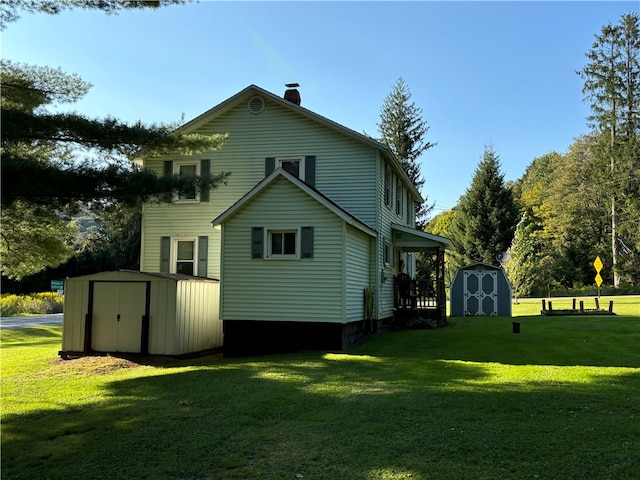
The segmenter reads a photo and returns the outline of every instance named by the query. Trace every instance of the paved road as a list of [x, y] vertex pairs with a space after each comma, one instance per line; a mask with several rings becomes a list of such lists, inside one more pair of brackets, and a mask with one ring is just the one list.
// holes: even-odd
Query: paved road
[[35, 315], [31, 316], [9, 317], [4, 317], [0, 318], [0, 329], [4, 330], [5, 329], [30, 328], [35, 327], [55, 325], [62, 325], [63, 315], [61, 312], [60, 314]]

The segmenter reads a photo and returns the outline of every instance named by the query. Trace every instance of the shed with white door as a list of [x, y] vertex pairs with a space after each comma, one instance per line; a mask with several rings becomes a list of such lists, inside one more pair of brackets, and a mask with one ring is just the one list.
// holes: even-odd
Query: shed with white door
[[510, 284], [503, 269], [499, 267], [482, 263], [476, 263], [458, 268], [450, 287], [450, 317], [473, 316], [512, 316], [511, 296], [512, 292]]
[[66, 279], [61, 356], [86, 355], [101, 353], [130, 353], [160, 355], [183, 355], [220, 348], [223, 344], [222, 324], [219, 313], [219, 280], [196, 277], [181, 274], [151, 273], [122, 270], [88, 275]]

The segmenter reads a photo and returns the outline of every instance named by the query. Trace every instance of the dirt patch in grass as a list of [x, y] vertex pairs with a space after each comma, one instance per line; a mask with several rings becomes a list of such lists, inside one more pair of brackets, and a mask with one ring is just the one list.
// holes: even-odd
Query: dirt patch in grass
[[61, 369], [101, 375], [106, 375], [122, 369], [131, 368], [140, 366], [141, 365], [129, 359], [125, 358], [110, 356], [88, 356], [84, 357], [77, 357], [69, 359], [58, 358], [52, 361], [51, 364]]
[[148, 366], [162, 368], [175, 368], [199, 365], [204, 365], [222, 360], [222, 354], [214, 354], [193, 358], [177, 358], [165, 356], [145, 356], [133, 354], [122, 354], [114, 355], [111, 354], [107, 355], [77, 356], [67, 356], [67, 358], [57, 358], [49, 363], [60, 368], [86, 373], [107, 375], [119, 370], [144, 366]]

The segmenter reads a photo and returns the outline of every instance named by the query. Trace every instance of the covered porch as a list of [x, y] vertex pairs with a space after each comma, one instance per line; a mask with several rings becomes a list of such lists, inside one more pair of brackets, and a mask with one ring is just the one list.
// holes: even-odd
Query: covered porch
[[420, 253], [427, 266], [423, 271], [423, 275], [413, 277], [401, 271], [394, 278], [394, 325], [399, 328], [419, 328], [445, 326], [446, 322], [446, 297], [444, 267], [445, 249], [451, 245], [449, 239], [393, 223], [392, 228], [394, 248], [407, 252]]

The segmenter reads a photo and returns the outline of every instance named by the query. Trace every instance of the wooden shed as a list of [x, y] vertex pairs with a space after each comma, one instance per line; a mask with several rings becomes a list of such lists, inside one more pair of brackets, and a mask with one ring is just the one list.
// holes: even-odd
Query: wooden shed
[[177, 274], [151, 273], [121, 270], [94, 274], [66, 279], [61, 356], [101, 353], [132, 353], [160, 355], [181, 355], [221, 348], [223, 344], [222, 324], [219, 314], [219, 280]]
[[450, 317], [473, 316], [512, 316], [511, 299], [511, 287], [503, 269], [499, 267], [481, 263], [477, 263], [461, 267], [457, 270], [450, 287]]

